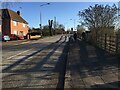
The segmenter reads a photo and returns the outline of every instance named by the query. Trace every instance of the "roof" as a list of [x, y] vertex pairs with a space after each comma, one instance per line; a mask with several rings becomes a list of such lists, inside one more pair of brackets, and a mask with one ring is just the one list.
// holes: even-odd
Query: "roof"
[[15, 12], [11, 10], [6, 9], [2, 9], [2, 17], [3, 19], [6, 18], [19, 22], [21, 22], [27, 24], [28, 24], [22, 17]]

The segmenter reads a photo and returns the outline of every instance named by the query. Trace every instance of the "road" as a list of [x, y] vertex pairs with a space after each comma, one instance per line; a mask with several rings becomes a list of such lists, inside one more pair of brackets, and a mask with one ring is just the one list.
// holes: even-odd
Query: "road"
[[[21, 41], [15, 42], [17, 41], [7, 42], [3, 43], [3, 51], [2, 64], [2, 68], [3, 72], [2, 73], [3, 77], [2, 82], [3, 83], [2, 86], [4, 88], [28, 88], [26, 87], [33, 88], [55, 88], [64, 87], [62, 83], [64, 83], [63, 75], [64, 74], [65, 62], [67, 54], [68, 53], [65, 53], [67, 49], [66, 45], [66, 44], [68, 40], [65, 36], [58, 35], [60, 36], [49, 37], [51, 38], [45, 38], [41, 40], [27, 41]], [[61, 81], [62, 79], [63, 81]]]

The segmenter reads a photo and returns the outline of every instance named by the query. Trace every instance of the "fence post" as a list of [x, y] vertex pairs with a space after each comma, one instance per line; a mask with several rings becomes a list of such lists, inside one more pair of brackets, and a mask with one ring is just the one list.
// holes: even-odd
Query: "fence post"
[[96, 32], [96, 43], [98, 46], [97, 42], [98, 44], [97, 40], [98, 36]]
[[109, 36], [109, 52], [111, 52], [111, 36]]
[[100, 44], [101, 42], [101, 49], [103, 44], [102, 39], [102, 34], [100, 38], [101, 39]]
[[105, 34], [105, 37], [104, 48], [106, 51], [106, 47], [107, 41], [106, 43], [107, 39], [107, 34]]
[[116, 43], [115, 41], [116, 45], [116, 55], [118, 52], [118, 34], [116, 34]]

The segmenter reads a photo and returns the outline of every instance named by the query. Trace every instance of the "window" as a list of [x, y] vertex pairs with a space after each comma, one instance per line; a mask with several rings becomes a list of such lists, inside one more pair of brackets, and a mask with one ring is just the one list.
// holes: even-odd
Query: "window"
[[17, 22], [15, 21], [13, 21], [14, 26], [17, 26]]
[[23, 35], [23, 31], [20, 31], [19, 35]]
[[25, 24], [23, 22], [23, 27], [25, 27]]
[[14, 34], [17, 35], [19, 33], [16, 31], [14, 31]]
[[24, 32], [24, 36], [26, 36], [26, 32]]

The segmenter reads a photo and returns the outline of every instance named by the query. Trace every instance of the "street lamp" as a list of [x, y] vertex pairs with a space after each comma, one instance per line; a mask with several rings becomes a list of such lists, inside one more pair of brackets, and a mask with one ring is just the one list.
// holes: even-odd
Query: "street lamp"
[[[40, 34], [42, 38], [42, 19], [41, 10], [40, 12]], [[47, 5], [50, 5], [50, 3], [47, 3], [40, 5], [40, 7]]]

